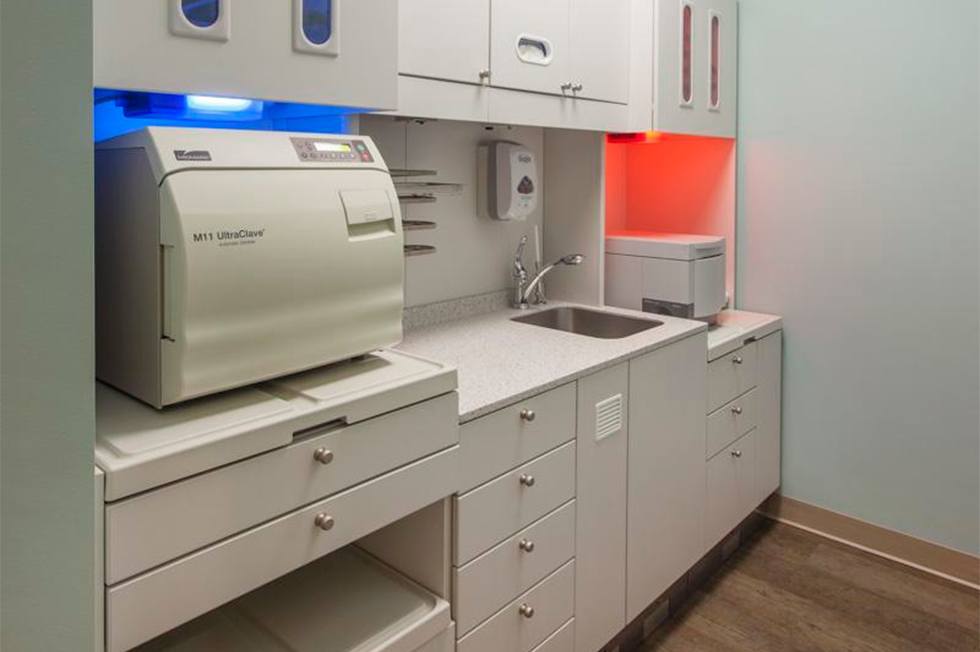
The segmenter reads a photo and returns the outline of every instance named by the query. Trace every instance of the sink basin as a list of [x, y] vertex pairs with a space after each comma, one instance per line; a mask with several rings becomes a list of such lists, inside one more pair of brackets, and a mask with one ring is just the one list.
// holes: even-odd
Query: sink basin
[[512, 321], [593, 337], [607, 339], [616, 339], [625, 337], [663, 325], [663, 322], [651, 319], [643, 319], [576, 307], [557, 307], [512, 318]]

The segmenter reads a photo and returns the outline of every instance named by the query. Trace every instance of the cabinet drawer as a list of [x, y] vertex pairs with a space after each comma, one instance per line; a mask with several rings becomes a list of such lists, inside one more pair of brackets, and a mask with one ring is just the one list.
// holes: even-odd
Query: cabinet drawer
[[572, 498], [575, 492], [575, 443], [569, 443], [455, 499], [455, 531], [454, 564], [461, 566], [497, 543], [533, 522]]
[[[449, 495], [455, 487], [458, 464], [457, 447], [453, 447], [332, 497], [300, 509], [108, 589], [106, 598], [107, 652], [127, 650], [200, 615]], [[327, 531], [315, 524], [320, 514], [331, 517], [333, 525]]]
[[349, 426], [335, 425], [325, 427], [320, 434], [312, 434], [294, 444], [108, 506], [106, 510], [106, 536], [107, 584], [113, 584], [301, 506], [456, 444], [458, 437], [457, 394], [452, 393]]
[[533, 652], [573, 652], [574, 648], [574, 618], [563, 625], [560, 629], [550, 636], [538, 646], [534, 648]]
[[[533, 588], [503, 608], [487, 621], [457, 642], [457, 652], [529, 652], [572, 617], [574, 608], [574, 561], [570, 561]], [[527, 608], [533, 609], [532, 618], [525, 615]]]
[[757, 347], [754, 341], [737, 350], [713, 361], [708, 364], [708, 412], [710, 413], [744, 393], [756, 385], [757, 365]]
[[755, 499], [755, 473], [756, 455], [755, 446], [756, 430], [752, 430], [737, 441], [717, 454], [707, 462], [707, 500], [705, 538], [705, 548], [709, 549], [722, 539], [756, 507]]
[[462, 466], [460, 491], [468, 490], [575, 438], [575, 384], [572, 383], [520, 402], [460, 426], [460, 451]]
[[487, 618], [505, 604], [571, 559], [575, 552], [575, 502], [571, 501], [562, 507], [494, 547], [461, 568], [454, 569], [454, 595], [456, 603], [456, 621], [460, 634], [464, 634]]
[[721, 407], [707, 417], [707, 430], [705, 459], [709, 459], [717, 453], [757, 426], [758, 421], [757, 404], [757, 389], [753, 389]]

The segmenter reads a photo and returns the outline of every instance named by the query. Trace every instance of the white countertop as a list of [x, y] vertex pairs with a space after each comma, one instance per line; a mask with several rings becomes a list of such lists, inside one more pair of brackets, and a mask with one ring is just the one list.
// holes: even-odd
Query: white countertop
[[729, 353], [740, 347], [751, 339], [758, 339], [782, 329], [782, 318], [773, 315], [737, 310], [725, 310], [718, 315], [717, 323], [709, 328], [708, 337], [708, 361], [713, 360]]
[[608, 307], [599, 309], [589, 306], [583, 308], [661, 321], [661, 326], [620, 339], [602, 339], [511, 321], [512, 317], [528, 314], [533, 311], [574, 304], [552, 302], [546, 306], [525, 311], [505, 309], [409, 331], [398, 349], [457, 367], [460, 421], [466, 422], [513, 403], [705, 330], [707, 326], [700, 322]]

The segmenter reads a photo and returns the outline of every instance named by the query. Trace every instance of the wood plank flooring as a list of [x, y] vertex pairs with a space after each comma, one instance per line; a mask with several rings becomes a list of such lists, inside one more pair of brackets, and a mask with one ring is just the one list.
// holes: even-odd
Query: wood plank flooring
[[639, 649], [645, 652], [794, 652], [798, 651], [911, 652], [975, 652], [980, 650], [980, 600], [978, 592], [780, 523], [769, 522], [761, 527], [706, 584], [697, 589], [675, 615], [654, 632]]

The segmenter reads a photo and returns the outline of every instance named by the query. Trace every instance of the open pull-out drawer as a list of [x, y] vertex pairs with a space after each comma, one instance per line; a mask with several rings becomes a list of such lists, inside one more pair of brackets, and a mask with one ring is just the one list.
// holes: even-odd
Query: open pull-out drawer
[[396, 572], [382, 565], [363, 553], [348, 547], [310, 564], [141, 646], [138, 652], [210, 652], [216, 650], [251, 652], [396, 652], [441, 651], [452, 636], [449, 604]]
[[[309, 505], [129, 580], [108, 588], [106, 599], [107, 652], [122, 652], [151, 639], [326, 555], [451, 494], [457, 482], [458, 447], [452, 447], [329, 498]], [[188, 504], [185, 509], [194, 510], [196, 505]], [[302, 601], [291, 601], [299, 609]], [[318, 650], [346, 649], [325, 647]]]
[[335, 422], [300, 434], [293, 444], [106, 506], [106, 583], [114, 584], [312, 502], [458, 443], [457, 394], [452, 392], [378, 417], [350, 425]]

